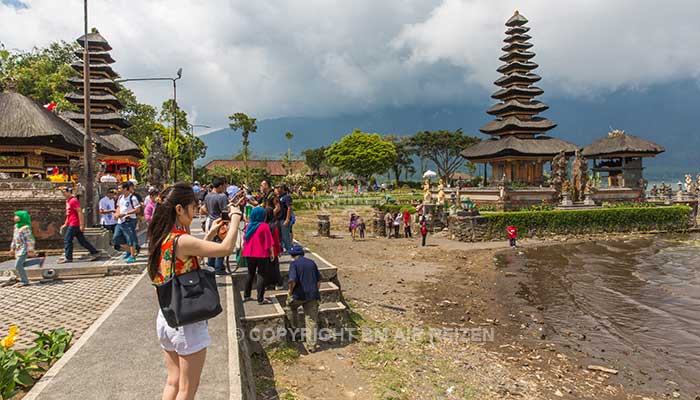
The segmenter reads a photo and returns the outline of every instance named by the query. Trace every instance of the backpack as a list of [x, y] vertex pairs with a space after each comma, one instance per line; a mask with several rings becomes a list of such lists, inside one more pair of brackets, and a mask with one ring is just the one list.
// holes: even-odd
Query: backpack
[[134, 201], [134, 197], [139, 206], [136, 213], [134, 214], [137, 216], [142, 216], [144, 213], [144, 204], [143, 200], [139, 194], [135, 192], [134, 194], [129, 195], [129, 201], [131, 205], [132, 209], [136, 209], [136, 207]]

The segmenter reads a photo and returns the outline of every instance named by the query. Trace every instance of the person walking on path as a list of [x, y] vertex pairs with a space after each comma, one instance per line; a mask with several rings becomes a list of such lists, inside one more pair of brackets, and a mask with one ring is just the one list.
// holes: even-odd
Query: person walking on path
[[[221, 243], [212, 241], [222, 223], [220, 219], [213, 222], [211, 228], [203, 240], [190, 235], [190, 226], [196, 214], [197, 199], [190, 185], [183, 183], [178, 183], [163, 190], [161, 203], [155, 210], [152, 221], [148, 228], [149, 253], [148, 264], [149, 277], [155, 286], [163, 285], [173, 275], [178, 276], [200, 268], [198, 257], [221, 257], [232, 253], [236, 240], [238, 229], [230, 229]], [[162, 397], [165, 400], [190, 400], [195, 398], [206, 357], [206, 351], [211, 342], [207, 321], [202, 321], [175, 328], [169, 326], [160, 309], [157, 316], [156, 329], [159, 342], [163, 352], [167, 373], [167, 378]], [[242, 215], [238, 207], [230, 207], [231, 224], [239, 224]], [[177, 247], [172, 248], [177, 239]]]
[[283, 251], [288, 251], [288, 249], [292, 247], [290, 228], [291, 230], [291, 220], [293, 211], [292, 198], [289, 192], [289, 188], [286, 184], [280, 185], [280, 193], [281, 195], [279, 199], [280, 213], [277, 220], [281, 222], [280, 227], [280, 237], [283, 249]]
[[269, 225], [265, 222], [265, 209], [261, 207], [256, 207], [251, 211], [250, 220], [246, 228], [242, 256], [245, 257], [245, 261], [248, 271], [248, 275], [244, 292], [244, 301], [250, 300], [252, 290], [253, 280], [256, 280], [257, 294], [257, 298], [258, 304], [271, 304], [271, 301], [264, 298], [265, 290], [265, 286], [271, 279], [271, 263], [275, 260], [274, 245], [274, 240]]
[[149, 225], [153, 219], [153, 213], [155, 212], [159, 202], [160, 202], [160, 199], [158, 191], [156, 188], [152, 187], [150, 193], [148, 194], [149, 200], [146, 206], [143, 211], [143, 218]]
[[351, 235], [353, 241], [356, 240], [357, 232], [358, 228], [357, 219], [357, 215], [353, 212], [351, 212], [349, 224], [349, 231]]
[[[35, 239], [32, 232], [30, 215], [26, 210], [14, 211], [14, 220], [15, 226], [9, 255], [16, 258], [15, 267], [22, 286], [30, 285], [26, 272], [24, 268], [33, 265], [38, 265], [41, 269], [46, 257], [33, 258], [36, 256], [35, 251]], [[31, 257], [31, 261], [27, 259]]]
[[[114, 218], [117, 218], [117, 224], [115, 229], [115, 233], [113, 237], [113, 243], [115, 250], [125, 250], [125, 257], [127, 263], [134, 263], [137, 252], [137, 240], [135, 226], [138, 201], [131, 194], [129, 182], [125, 182], [120, 185], [121, 190], [121, 194], [118, 199], [117, 204], [118, 208]], [[132, 221], [134, 225], [132, 229]]]
[[507, 233], [510, 247], [512, 248], [516, 248], [517, 230], [516, 226], [511, 225], [507, 227]]
[[[213, 190], [204, 198], [204, 208], [207, 214], [207, 218], [205, 228], [205, 232], [210, 230], [210, 228], [214, 221], [221, 218], [222, 214], [227, 208], [228, 200], [228, 196], [225, 190], [225, 185], [223, 179], [219, 178], [213, 178]], [[226, 273], [224, 265], [225, 257], [209, 258], [208, 261], [208, 266], [214, 268], [216, 274], [222, 275]], [[214, 241], [219, 241], [221, 240], [215, 237]]]
[[403, 216], [404, 232], [404, 236], [407, 238], [412, 238], [411, 225], [411, 215], [409, 211], [404, 209]]
[[303, 308], [305, 320], [305, 347], [308, 353], [316, 352], [317, 345], [318, 311], [320, 299], [320, 283], [321, 275], [315, 262], [304, 257], [304, 249], [300, 246], [296, 245], [291, 248], [288, 253], [294, 258], [290, 265], [289, 276], [289, 287], [287, 299], [287, 304], [290, 310], [290, 321], [293, 329], [299, 329], [298, 312], [299, 307]]
[[366, 227], [363, 218], [358, 216], [357, 224], [359, 232], [359, 235], [360, 239], [364, 239], [365, 237], [365, 231]]
[[73, 191], [72, 187], [67, 187], [62, 191], [66, 200], [66, 219], [64, 223], [61, 227], [61, 232], [64, 232], [64, 256], [57, 261], [58, 264], [68, 263], [73, 261], [73, 238], [77, 239], [80, 245], [89, 251], [91, 256], [90, 261], [97, 261], [100, 257], [100, 253], [95, 249], [93, 245], [88, 242], [83, 233], [85, 226], [83, 211], [77, 198], [73, 196]]
[[103, 227], [108, 230], [114, 235], [117, 222], [114, 216], [116, 211], [115, 204], [116, 192], [114, 189], [110, 189], [102, 199], [100, 199], [99, 204], [100, 222]]
[[387, 211], [384, 217], [385, 227], [387, 239], [392, 237], [393, 225], [393, 218], [390, 212], [388, 211]]
[[426, 239], [428, 231], [426, 216], [422, 216], [420, 222], [420, 231], [422, 238], [422, 246], [425, 247], [426, 245]]
[[399, 238], [400, 225], [401, 225], [402, 220], [402, 216], [400, 212], [398, 212], [394, 214], [394, 219], [393, 223], [394, 233], [395, 238]]

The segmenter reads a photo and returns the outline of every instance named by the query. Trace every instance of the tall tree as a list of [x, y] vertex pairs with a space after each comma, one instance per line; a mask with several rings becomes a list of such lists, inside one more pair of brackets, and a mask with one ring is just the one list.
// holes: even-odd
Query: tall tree
[[329, 147], [318, 147], [320, 148], [308, 149], [303, 151], [302, 153], [305, 158], [306, 163], [309, 168], [314, 175], [321, 175], [321, 169], [326, 162], [326, 151]]
[[396, 135], [387, 135], [384, 139], [391, 141], [394, 145], [397, 155], [395, 163], [391, 167], [395, 176], [395, 183], [398, 187], [401, 174], [405, 170], [407, 174], [409, 173], [415, 173], [415, 168], [413, 168], [413, 158], [414, 150], [411, 144], [411, 137], [404, 137]]
[[438, 175], [447, 182], [451, 182], [453, 175], [459, 168], [463, 164], [464, 160], [460, 154], [463, 150], [479, 141], [476, 137], [464, 135], [461, 129], [454, 130], [456, 131], [442, 130], [434, 132], [427, 131], [419, 132], [412, 137], [411, 142], [412, 146], [417, 150], [419, 156], [432, 161], [436, 166]]
[[249, 150], [249, 134], [257, 131], [256, 118], [250, 118], [244, 113], [236, 113], [228, 117], [231, 122], [229, 125], [230, 129], [236, 131], [240, 130], [242, 135], [243, 155], [245, 179], [245, 183], [248, 184], [249, 176], [248, 160]]
[[326, 156], [330, 164], [344, 170], [352, 173], [365, 184], [373, 174], [382, 174], [387, 172], [391, 168], [397, 157], [394, 145], [389, 141], [382, 139], [377, 133], [365, 133], [355, 129], [352, 133], [343, 137], [339, 142], [335, 142], [326, 152]]
[[43, 48], [34, 48], [30, 51], [10, 51], [0, 46], [0, 92], [11, 86], [15, 91], [43, 104], [51, 102], [55, 102], [61, 110], [73, 109], [72, 105], [64, 99], [64, 95], [73, 89], [67, 78], [79, 75], [69, 65], [75, 58], [73, 52], [80, 47], [76, 44], [62, 42], [54, 42]]

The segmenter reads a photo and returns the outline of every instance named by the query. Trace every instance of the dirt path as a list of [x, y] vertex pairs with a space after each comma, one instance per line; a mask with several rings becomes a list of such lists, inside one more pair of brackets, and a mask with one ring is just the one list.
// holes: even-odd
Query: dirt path
[[[346, 224], [348, 210], [333, 210], [332, 231], [343, 238], [329, 239], [316, 237], [316, 212], [300, 213], [295, 230], [296, 238], [338, 267], [344, 295], [353, 308], [353, 317], [362, 332], [361, 340], [292, 359], [270, 357], [280, 398], [319, 399], [560, 399], [644, 399], [639, 395], [630, 394], [620, 385], [611, 384], [606, 373], [587, 371], [573, 353], [547, 342], [546, 328], [539, 323], [538, 310], [517, 299], [526, 298], [519, 271], [496, 270], [494, 260], [496, 253], [508, 248], [505, 243], [458, 243], [439, 237], [429, 237], [429, 247], [420, 247], [419, 239], [389, 239], [368, 237], [366, 241], [354, 241], [341, 230]], [[372, 224], [369, 209], [355, 209], [363, 215], [368, 226]], [[539, 241], [523, 241], [522, 246], [542, 245]]]

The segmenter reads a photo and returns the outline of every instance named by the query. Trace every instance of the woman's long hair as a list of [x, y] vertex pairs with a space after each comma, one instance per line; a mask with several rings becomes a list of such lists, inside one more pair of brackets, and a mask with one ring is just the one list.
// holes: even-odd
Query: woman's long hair
[[192, 204], [196, 204], [196, 196], [191, 186], [185, 183], [179, 182], [165, 189], [160, 195], [161, 203], [155, 208], [152, 219], [148, 228], [148, 237], [149, 249], [148, 268], [149, 276], [153, 279], [160, 272], [160, 266], [161, 246], [176, 223], [176, 206], [180, 205], [185, 208]]

